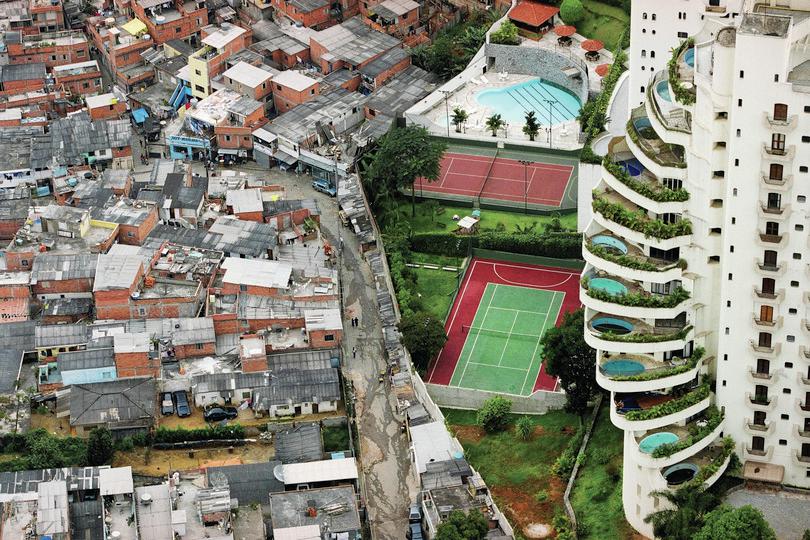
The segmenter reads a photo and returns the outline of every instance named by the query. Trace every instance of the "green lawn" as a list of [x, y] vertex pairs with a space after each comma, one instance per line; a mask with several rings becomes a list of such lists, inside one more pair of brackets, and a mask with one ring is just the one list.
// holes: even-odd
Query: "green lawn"
[[[411, 217], [411, 207], [409, 201], [404, 201], [400, 207], [404, 223], [408, 224], [412, 233], [443, 232], [451, 232], [456, 228], [452, 218], [454, 214], [462, 217], [470, 215], [472, 211], [472, 207], [438, 205], [444, 211], [436, 215], [433, 210], [437, 206], [425, 201], [416, 202], [416, 217]], [[543, 225], [550, 222], [554, 217], [547, 215], [535, 215], [495, 210], [481, 209], [480, 230], [494, 230], [501, 228], [509, 232], [516, 232], [516, 226], [528, 227], [535, 223], [538, 232], [542, 231]], [[572, 230], [576, 229], [576, 213], [567, 213], [559, 216], [563, 226]]]
[[348, 428], [347, 426], [331, 426], [322, 428], [322, 434], [324, 449], [325, 452], [338, 452], [348, 450], [350, 450], [350, 444]]
[[448, 271], [418, 268], [414, 270], [417, 276], [417, 280], [416, 293], [421, 294], [421, 299], [425, 309], [443, 322], [450, 308], [453, 294], [456, 290], [458, 281], [457, 273]]
[[619, 540], [632, 537], [633, 531], [623, 516], [621, 478], [623, 443], [623, 432], [612, 425], [607, 407], [602, 407], [587, 447], [586, 459], [578, 474], [571, 497], [578, 523], [582, 524], [584, 534], [579, 535], [580, 539]]
[[[481, 475], [492, 491], [499, 506], [506, 514], [518, 534], [529, 523], [550, 523], [555, 513], [563, 509], [562, 498], [565, 487], [564, 483], [551, 472], [552, 464], [564, 449], [579, 422], [577, 416], [560, 411], [552, 411], [544, 415], [530, 415], [535, 427], [535, 432], [528, 442], [516, 437], [513, 426], [501, 433], [486, 434], [476, 424], [476, 412], [444, 409], [447, 423], [464, 447], [466, 459]], [[513, 424], [519, 416], [513, 414]]]
[[576, 25], [578, 32], [584, 36], [602, 41], [608, 50], [614, 50], [625, 28], [629, 23], [629, 15], [620, 8], [601, 3], [595, 0], [582, 0], [585, 8], [585, 19]]

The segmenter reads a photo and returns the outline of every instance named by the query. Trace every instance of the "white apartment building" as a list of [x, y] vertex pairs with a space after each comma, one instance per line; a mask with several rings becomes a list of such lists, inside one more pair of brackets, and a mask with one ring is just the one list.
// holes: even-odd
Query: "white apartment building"
[[631, 12], [631, 43], [639, 46], [632, 46], [629, 54], [630, 88], [630, 106], [636, 106], [643, 101], [647, 85], [652, 75], [666, 68], [673, 49], [689, 36], [694, 35], [702, 28], [707, 17], [721, 18], [726, 20], [736, 18], [741, 10], [744, 0], [633, 0]]
[[[748, 1], [738, 17], [705, 17], [700, 28], [661, 61], [662, 68], [647, 75], [642, 103], [631, 109], [624, 136], [613, 137], [591, 200], [593, 216], [584, 232], [582, 302], [586, 306], [585, 340], [597, 350], [597, 382], [611, 393], [611, 421], [624, 431], [623, 504], [627, 520], [642, 534], [653, 536], [644, 518], [667, 503], [649, 494], [694, 482], [714, 483], [726, 469], [732, 450], [741, 459], [747, 481], [810, 488], [810, 233], [808, 219], [810, 187], [810, 0]], [[633, 32], [632, 57], [637, 63], [639, 49], [650, 49], [657, 38]], [[656, 2], [639, 0], [633, 2], [634, 25], [640, 10]], [[663, 4], [706, 7], [704, 2], [672, 0]], [[665, 65], [674, 54], [678, 67], [671, 72]], [[639, 89], [627, 84], [631, 97]]]

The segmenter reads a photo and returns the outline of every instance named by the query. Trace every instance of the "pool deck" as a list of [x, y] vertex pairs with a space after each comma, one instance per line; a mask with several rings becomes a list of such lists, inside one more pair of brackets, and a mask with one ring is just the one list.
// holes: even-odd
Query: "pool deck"
[[553, 32], [547, 32], [539, 41], [523, 38], [520, 45], [524, 47], [535, 48], [541, 48], [553, 51], [560, 55], [565, 56], [582, 63], [587, 66], [589, 74], [589, 89], [593, 92], [601, 92], [602, 88], [602, 78], [596, 73], [595, 68], [601, 64], [611, 64], [613, 61], [613, 56], [611, 52], [605, 49], [599, 51], [600, 58], [594, 62], [585, 58], [585, 51], [581, 48], [581, 43], [587, 39], [579, 34], [575, 34], [571, 37], [573, 42], [568, 46], [561, 46], [558, 42], [558, 36]]
[[[609, 362], [617, 360], [624, 359], [635, 361], [643, 365], [646, 371], [666, 368], [667, 369], [675, 366], [675, 364], [668, 362], [662, 362], [656, 361], [653, 357], [646, 355], [618, 353], [620, 354], [610, 354], [604, 353], [599, 356], [598, 360], [600, 367]], [[608, 378], [612, 376], [608, 374], [604, 375]]]
[[[454, 108], [459, 107], [466, 111], [469, 116], [463, 128], [463, 134], [479, 137], [491, 137], [491, 133], [486, 127], [486, 121], [495, 111], [479, 103], [476, 98], [476, 94], [482, 90], [497, 89], [522, 83], [542, 77], [542, 74], [534, 75], [506, 74], [505, 78], [502, 74], [492, 72], [485, 75], [486, 83], [479, 78], [475, 78], [461, 87], [448, 98], [446, 110], [445, 105], [442, 101], [426, 114], [427, 118], [438, 125], [446, 126], [448, 111], [452, 122], [452, 113]], [[552, 135], [555, 145], [559, 145], [570, 139], [574, 142], [580, 129], [576, 118], [562, 123], [555, 124], [552, 128]], [[506, 135], [508, 139], [529, 139], [522, 133], [523, 123], [508, 123], [506, 129]], [[542, 126], [536, 140], [545, 140], [547, 136], [546, 126]], [[455, 134], [455, 127], [451, 122], [450, 131]]]

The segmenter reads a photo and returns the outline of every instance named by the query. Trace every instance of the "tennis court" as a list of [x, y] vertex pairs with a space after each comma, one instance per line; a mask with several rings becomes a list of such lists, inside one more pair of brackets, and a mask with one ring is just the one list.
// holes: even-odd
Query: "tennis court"
[[450, 383], [454, 386], [506, 392], [518, 395], [527, 395], [531, 393], [542, 363], [542, 351], [540, 339], [548, 327], [554, 325], [562, 303], [562, 293], [491, 283], [487, 285], [471, 327], [465, 326], [461, 329], [466, 336], [464, 347]]
[[537, 390], [557, 390], [558, 381], [544, 372], [542, 352], [539, 342], [546, 330], [558, 323], [563, 312], [578, 308], [578, 271], [520, 263], [475, 258], [471, 262], [445, 326], [449, 340], [428, 372], [429, 383], [527, 396]]
[[529, 207], [535, 209], [561, 208], [568, 205], [563, 203], [568, 199], [575, 204], [573, 180], [575, 171], [574, 166], [567, 158], [556, 156], [487, 147], [469, 147], [453, 146], [443, 156], [439, 178], [435, 183], [419, 179], [415, 182], [415, 188], [419, 196], [456, 199], [515, 207]]

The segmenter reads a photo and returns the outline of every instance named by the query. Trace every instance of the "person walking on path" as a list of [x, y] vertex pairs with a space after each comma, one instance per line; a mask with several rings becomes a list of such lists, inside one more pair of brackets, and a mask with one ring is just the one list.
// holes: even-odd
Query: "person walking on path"
[[355, 345], [352, 349], [352, 352], [353, 358], [356, 358], [357, 350], [356, 346]]

